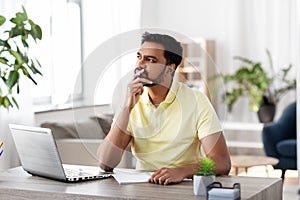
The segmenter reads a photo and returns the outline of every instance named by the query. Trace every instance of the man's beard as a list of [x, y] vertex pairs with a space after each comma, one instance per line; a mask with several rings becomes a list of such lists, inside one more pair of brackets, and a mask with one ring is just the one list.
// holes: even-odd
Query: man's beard
[[143, 83], [142, 82], [143, 86], [150, 87], [152, 87], [157, 85], [163, 82], [164, 78], [164, 73], [167, 65], [165, 65], [163, 69], [159, 75], [154, 79], [150, 79], [149, 76], [148, 72], [143, 68], [141, 67], [137, 67], [134, 71], [135, 74], [139, 71], [143, 69], [144, 69], [144, 72], [137, 77], [141, 77], [149, 80], [152, 81], [152, 84], [147, 83]]

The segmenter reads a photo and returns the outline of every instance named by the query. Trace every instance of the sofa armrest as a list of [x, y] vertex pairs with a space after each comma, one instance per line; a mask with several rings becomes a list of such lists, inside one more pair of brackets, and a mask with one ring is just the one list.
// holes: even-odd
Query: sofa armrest
[[[97, 155], [97, 151], [100, 144], [103, 140], [101, 139], [58, 139], [56, 141], [59, 152], [61, 159], [64, 164], [76, 164], [80, 165], [99, 166], [98, 158]], [[117, 167], [124, 168], [135, 168], [135, 161], [130, 151], [124, 151], [124, 153], [121, 161]]]
[[276, 144], [280, 141], [284, 139], [284, 131], [279, 123], [275, 122], [271, 122], [264, 125], [262, 132], [262, 139], [264, 146], [264, 148], [266, 155], [279, 158], [279, 155], [276, 148]]
[[296, 159], [297, 155], [296, 143], [296, 139], [291, 139], [287, 140], [284, 140], [278, 143], [276, 146], [278, 153], [282, 156]]

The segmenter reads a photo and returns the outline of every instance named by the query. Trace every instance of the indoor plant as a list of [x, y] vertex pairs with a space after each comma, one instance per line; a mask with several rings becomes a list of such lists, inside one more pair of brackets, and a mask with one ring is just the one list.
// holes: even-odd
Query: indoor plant
[[[275, 114], [276, 105], [280, 99], [280, 97], [288, 91], [296, 88], [296, 79], [289, 80], [287, 76], [293, 65], [290, 65], [286, 68], [281, 69], [278, 73], [275, 73], [270, 52], [266, 50], [268, 56], [270, 71], [271, 69], [270, 76], [265, 70], [260, 62], [253, 61], [249, 59], [238, 56], [234, 58], [242, 62], [243, 66], [232, 74], [226, 75], [223, 78], [225, 84], [234, 83], [232, 88], [227, 87], [224, 97], [226, 99], [229, 111], [231, 111], [234, 104], [239, 97], [246, 96], [250, 96], [249, 108], [254, 111], [258, 111], [260, 121], [265, 122], [272, 121]], [[267, 111], [270, 111], [271, 116], [266, 116], [264, 120], [260, 114], [266, 114]]]
[[216, 169], [214, 161], [207, 157], [204, 157], [206, 158], [201, 159], [200, 165], [197, 172], [194, 174], [193, 179], [193, 186], [194, 194], [197, 195], [205, 196], [206, 194], [206, 189], [208, 185], [209, 185], [215, 181], [215, 169]]
[[0, 74], [1, 78], [0, 85], [0, 109], [2, 105], [5, 109], [8, 109], [14, 105], [18, 108], [18, 104], [15, 98], [13, 89], [16, 88], [16, 92], [19, 93], [19, 81], [22, 75], [28, 78], [35, 84], [37, 83], [33, 78], [33, 74], [38, 74], [42, 75], [42, 73], [36, 68], [41, 66], [38, 61], [34, 58], [29, 55], [29, 40], [33, 39], [35, 42], [42, 39], [42, 31], [39, 25], [35, 24], [32, 20], [28, 18], [26, 11], [24, 7], [22, 7], [22, 12], [17, 12], [15, 17], [11, 18], [10, 21], [13, 25], [12, 27], [4, 28], [3, 24], [4, 25], [6, 21], [5, 17], [0, 15], [0, 28], [3, 29], [3, 33], [0, 38]]

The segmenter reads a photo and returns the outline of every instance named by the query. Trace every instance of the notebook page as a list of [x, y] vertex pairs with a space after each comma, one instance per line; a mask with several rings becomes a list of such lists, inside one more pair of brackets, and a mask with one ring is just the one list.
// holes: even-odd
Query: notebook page
[[131, 169], [115, 169], [114, 172], [113, 177], [117, 180], [119, 184], [137, 183], [144, 183], [148, 182], [148, 181], [151, 176], [152, 172], [142, 172], [137, 170]]

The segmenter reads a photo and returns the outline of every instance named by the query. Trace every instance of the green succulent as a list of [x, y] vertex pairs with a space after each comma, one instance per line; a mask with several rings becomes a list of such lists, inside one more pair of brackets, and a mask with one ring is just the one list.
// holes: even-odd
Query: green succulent
[[198, 170], [195, 175], [200, 176], [210, 176], [215, 175], [215, 169], [216, 169], [214, 161], [207, 157], [206, 157], [202, 159], [201, 159], [199, 168], [198, 169]]

